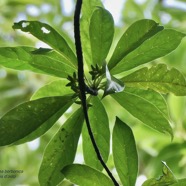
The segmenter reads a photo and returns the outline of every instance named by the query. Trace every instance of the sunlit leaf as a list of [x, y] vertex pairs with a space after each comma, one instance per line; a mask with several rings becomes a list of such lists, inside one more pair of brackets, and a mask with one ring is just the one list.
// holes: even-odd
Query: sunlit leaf
[[93, 13], [95, 9], [97, 9], [98, 5], [100, 7], [102, 7], [102, 4], [100, 0], [85, 0], [87, 1], [83, 1], [82, 8], [82, 14], [80, 26], [81, 27], [80, 32], [81, 30], [81, 37], [83, 53], [84, 58], [87, 65], [90, 66], [92, 63], [92, 57], [90, 41], [89, 29], [88, 29], [90, 24], [90, 20]]
[[122, 92], [123, 91], [125, 87], [124, 83], [120, 80], [111, 75], [107, 66], [106, 64], [106, 84], [104, 92], [104, 93], [103, 97], [104, 96], [115, 93], [120, 92]]
[[61, 171], [63, 167], [69, 164], [73, 163], [75, 156], [78, 142], [82, 127], [83, 123], [83, 113], [81, 108], [75, 112], [62, 126], [59, 130], [51, 140], [47, 146], [45, 150], [44, 155], [41, 166], [39, 172], [39, 181], [41, 186], [52, 185], [56, 185], [60, 183], [64, 178], [64, 176]]
[[66, 63], [70, 65], [75, 68], [77, 65], [77, 61], [75, 55], [70, 47], [63, 37], [54, 29], [49, 25], [45, 23], [42, 23], [38, 21], [24, 21], [26, 20], [15, 23], [14, 22], [13, 29], [19, 29], [23, 31], [24, 32], [28, 32], [40, 40], [44, 42], [60, 53], [62, 58], [64, 61]]
[[[111, 71], [112, 74], [115, 74], [120, 73], [124, 71], [129, 70], [138, 66], [146, 63], [156, 59], [165, 55], [177, 48], [185, 34], [182, 33], [171, 29], [163, 29], [165, 30], [159, 32], [152, 37], [143, 42], [143, 43], [134, 50], [132, 51], [121, 60]], [[138, 30], [135, 31], [138, 32]]]
[[163, 93], [173, 93], [178, 96], [182, 96], [186, 95], [186, 82], [184, 77], [177, 69], [173, 68], [169, 70], [168, 70], [166, 65], [164, 64], [157, 64], [159, 65], [153, 66], [150, 68], [145, 67], [134, 72], [123, 78], [122, 77], [122, 81], [126, 84], [126, 86], [144, 89], [152, 89], [158, 92]]
[[66, 178], [72, 182], [73, 183], [82, 186], [113, 186], [113, 184], [111, 180], [105, 175], [99, 171], [96, 170], [92, 168], [85, 165], [76, 164], [72, 164], [65, 167], [62, 171]]
[[173, 137], [173, 132], [168, 120], [167, 119], [162, 113], [154, 104], [144, 97], [140, 97], [140, 96], [134, 93], [133, 93], [125, 91], [124, 92], [113, 94], [110, 95], [124, 108], [135, 117], [141, 121], [146, 125], [158, 131], [163, 133], [167, 132], [168, 133]]
[[149, 90], [151, 89], [145, 90], [136, 88], [132, 88], [126, 87], [126, 91], [139, 96], [140, 97], [144, 98], [145, 99], [154, 105], [169, 121], [169, 115], [168, 106], [164, 97], [159, 93], [154, 91], [155, 90]]
[[66, 84], [70, 82], [66, 79], [59, 79], [61, 80], [57, 80], [53, 81], [46, 85], [42, 87], [34, 93], [31, 99], [33, 100], [38, 99], [43, 97], [56, 96], [62, 96], [70, 94], [71, 94], [75, 93], [68, 87], [66, 87]]
[[141, 20], [137, 21], [130, 26], [122, 36], [119, 41], [109, 62], [109, 69], [111, 69], [117, 65], [126, 55], [134, 50], [140, 46], [143, 42], [157, 33], [163, 29], [163, 27], [158, 25], [155, 21], [146, 19]]
[[[14, 108], [4, 115], [0, 120], [0, 144], [1, 146], [8, 145], [23, 138], [31, 133], [36, 130], [44, 124], [45, 126], [44, 127], [50, 128], [53, 123], [51, 123], [57, 120], [55, 113], [56, 115], [59, 111], [60, 113], [63, 108], [64, 110], [63, 106], [67, 104], [69, 100], [69, 97], [62, 97], [60, 96], [56, 97], [50, 97], [42, 98], [37, 100], [31, 101], [26, 102]], [[50, 127], [45, 125], [46, 124], [50, 125]]]
[[1, 48], [0, 49], [0, 65], [2, 65], [5, 67], [18, 70], [30, 70], [34, 72], [52, 75], [64, 78], [76, 71], [77, 69], [71, 65], [67, 63], [65, 63], [59, 54], [52, 50], [45, 50], [41, 52], [43, 53], [35, 53], [36, 49], [31, 47], [3, 47]]
[[92, 55], [92, 62], [94, 65], [99, 64], [97, 65], [102, 66], [103, 62], [104, 62], [109, 50], [112, 43], [112, 41], [114, 33], [114, 22], [111, 14], [106, 10], [100, 7], [94, 11], [90, 21], [89, 34], [90, 32], [90, 39]]
[[153, 178], [148, 180], [144, 182], [142, 186], [170, 186], [170, 185], [172, 186], [172, 184], [177, 183], [177, 180], [174, 175], [170, 169], [166, 164], [166, 163], [162, 161], [163, 166], [162, 170], [163, 174], [160, 178]]
[[[90, 102], [92, 106], [89, 108], [88, 112], [92, 131], [96, 142], [105, 163], [106, 162], [107, 162], [109, 154], [110, 144], [110, 138], [109, 123], [107, 114], [104, 107], [98, 97], [92, 97]], [[98, 159], [89, 136], [86, 125], [84, 125], [83, 132], [83, 151], [84, 159], [86, 164], [97, 169], [102, 170], [103, 168]]]
[[114, 125], [113, 134], [113, 140], [112, 144], [114, 163], [117, 171], [123, 185], [132, 186], [136, 185], [135, 184], [138, 171], [138, 158], [135, 141], [131, 128], [123, 122], [118, 118], [116, 118], [115, 127]]

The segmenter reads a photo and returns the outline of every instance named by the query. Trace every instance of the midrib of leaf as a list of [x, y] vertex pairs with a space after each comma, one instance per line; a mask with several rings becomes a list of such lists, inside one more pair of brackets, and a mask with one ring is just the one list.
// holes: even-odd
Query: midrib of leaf
[[[146, 101], [150, 104], [154, 106], [155, 108], [156, 106], [156, 109], [162, 113], [163, 116], [165, 114], [163, 113], [162, 112], [158, 107], [148, 100], [134, 93], [133, 93], [126, 91], [124, 91], [128, 93], [126, 94], [130, 94], [135, 96]], [[163, 118], [168, 119], [166, 117]]]
[[[116, 62], [118, 63], [111, 63], [111, 65], [108, 64], [110, 70], [121, 61], [130, 53], [136, 49], [147, 40], [148, 40], [149, 37], [147, 37], [153, 33], [155, 28], [158, 28], [157, 25], [158, 24], [154, 25], [153, 25], [151, 29], [147, 32], [137, 41], [130, 47], [126, 50], [122, 57], [123, 58], [118, 61]], [[153, 35], [153, 36], [159, 32], [162, 30], [160, 30]], [[126, 36], [128, 37], [128, 35], [126, 32]]]

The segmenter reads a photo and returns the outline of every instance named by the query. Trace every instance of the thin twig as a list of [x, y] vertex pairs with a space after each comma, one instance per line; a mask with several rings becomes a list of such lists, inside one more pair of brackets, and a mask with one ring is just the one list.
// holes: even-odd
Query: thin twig
[[84, 74], [83, 59], [81, 43], [80, 36], [80, 16], [82, 4], [82, 0], [77, 0], [75, 12], [74, 17], [74, 32], [76, 51], [78, 63], [78, 79], [81, 97], [82, 104], [85, 120], [87, 125], [88, 131], [90, 137], [94, 148], [98, 158], [104, 168], [109, 176], [112, 180], [115, 186], [119, 186], [119, 185], [115, 179], [105, 163], [106, 162], [104, 162], [99, 150], [94, 138], [91, 128], [87, 111], [86, 96], [86, 86], [84, 80]]

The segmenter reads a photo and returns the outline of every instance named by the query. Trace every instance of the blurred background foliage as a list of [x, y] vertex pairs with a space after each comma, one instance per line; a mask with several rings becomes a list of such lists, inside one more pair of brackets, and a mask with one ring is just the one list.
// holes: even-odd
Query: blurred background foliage
[[[115, 119], [113, 114], [116, 114], [130, 125], [133, 129], [137, 145], [139, 156], [139, 176], [154, 177], [161, 175], [161, 160], [166, 161], [169, 166], [178, 178], [183, 178], [186, 174], [186, 97], [176, 97], [173, 95], [165, 95], [168, 104], [175, 137], [171, 143], [169, 136], [158, 133], [146, 127], [130, 115], [122, 108], [117, 106], [114, 110], [112, 106], [116, 104], [111, 98], [107, 97], [104, 100], [110, 119], [111, 127]], [[19, 32], [15, 32], [12, 28], [13, 23], [22, 20], [37, 20], [48, 23], [65, 36], [71, 46], [73, 46], [73, 20], [74, 0], [0, 0], [0, 47], [23, 45], [39, 47], [45, 45], [29, 35]], [[152, 19], [168, 28], [172, 28], [186, 33], [186, 1], [162, 0], [123, 0], [123, 5], [120, 19], [116, 26], [115, 43], [130, 24], [140, 19], [147, 18]], [[39, 139], [33, 142], [17, 146], [5, 147], [0, 147], [0, 170], [8, 169], [9, 170], [23, 170], [23, 174], [18, 174], [15, 179], [0, 179], [0, 185], [5, 186], [25, 185], [38, 186], [38, 181], [37, 176], [42, 157], [43, 152], [47, 143], [58, 128], [60, 121], [52, 129]], [[31, 95], [39, 88], [49, 82], [55, 79], [55, 78], [30, 72], [20, 72], [0, 67], [0, 117], [13, 107], [25, 101], [30, 99]], [[186, 54], [185, 50], [186, 46], [186, 40], [184, 39], [178, 48], [170, 54], [153, 62], [154, 63], [160, 62], [165, 63], [180, 70], [186, 76]], [[77, 161], [82, 162], [81, 145], [78, 149]], [[109, 167], [113, 167], [112, 156], [108, 161]], [[71, 185], [64, 181], [61, 185], [66, 186]], [[108, 4], [109, 0], [102, 1]], [[64, 121], [66, 117], [59, 120]], [[139, 181], [138, 185], [141, 185]]]

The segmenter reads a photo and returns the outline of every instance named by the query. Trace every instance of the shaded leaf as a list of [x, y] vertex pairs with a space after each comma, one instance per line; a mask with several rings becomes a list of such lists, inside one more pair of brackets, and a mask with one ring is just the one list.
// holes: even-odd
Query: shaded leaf
[[72, 182], [73, 183], [82, 186], [113, 186], [113, 184], [111, 180], [105, 175], [99, 171], [96, 170], [92, 168], [85, 165], [76, 164], [72, 164], [65, 167], [62, 171], [66, 178]]
[[157, 178], [148, 179], [150, 180], [145, 181], [142, 186], [169, 186], [175, 183], [177, 183], [177, 180], [174, 175], [170, 169], [166, 164], [166, 163], [162, 161], [163, 166], [162, 170], [163, 174], [161, 177], [156, 179]]
[[163, 29], [163, 27], [158, 25], [155, 21], [146, 19], [142, 19], [142, 20], [137, 21], [130, 26], [122, 36], [119, 41], [109, 62], [109, 69], [111, 69], [117, 65], [125, 56], [137, 48], [145, 41]]
[[[51, 123], [57, 119], [55, 114], [57, 114], [61, 109], [65, 109], [62, 107], [67, 104], [70, 98], [68, 97], [63, 97], [59, 96], [57, 97], [50, 97], [42, 98], [37, 100], [31, 101], [26, 102], [14, 108], [4, 115], [0, 120], [0, 144], [1, 146], [8, 145], [25, 137], [41, 127], [44, 123], [46, 128], [46, 123], [51, 125], [54, 123]], [[49, 123], [46, 122], [48, 121]]]
[[57, 185], [58, 184], [64, 179], [64, 176], [61, 171], [63, 167], [69, 164], [73, 163], [75, 156], [78, 142], [82, 127], [83, 123], [83, 113], [81, 108], [80, 108], [69, 118], [67, 120], [51, 140], [47, 146], [45, 150], [44, 155], [41, 166], [39, 172], [39, 181], [41, 186]]
[[120, 92], [122, 92], [123, 91], [125, 87], [124, 83], [120, 80], [111, 75], [107, 66], [106, 64], [106, 84], [104, 92], [104, 93], [103, 97], [104, 96], [115, 93]]
[[113, 152], [114, 163], [119, 176], [123, 185], [132, 186], [134, 186], [136, 181], [138, 170], [138, 158], [135, 141], [131, 128], [123, 122], [118, 118], [116, 118], [115, 127], [114, 125], [113, 134], [113, 140], [112, 144]]
[[[92, 131], [96, 142], [105, 163], [106, 162], [107, 162], [110, 150], [110, 137], [109, 122], [107, 114], [104, 107], [98, 97], [92, 97], [91, 100], [90, 104], [92, 104], [92, 108], [91, 106], [88, 111]], [[85, 163], [90, 166], [97, 169], [102, 170], [103, 168], [98, 159], [89, 136], [88, 131], [86, 125], [84, 125], [83, 132], [83, 152]]]
[[65, 79], [59, 79], [61, 80], [57, 80], [53, 81], [46, 85], [42, 87], [33, 94], [31, 99], [33, 100], [38, 99], [43, 97], [56, 96], [64, 96], [69, 94], [73, 94], [74, 92], [68, 87], [66, 87], [66, 85], [69, 81]]
[[137, 48], [133, 51], [131, 52], [118, 63], [111, 71], [112, 74], [115, 74], [120, 73], [124, 71], [129, 70], [138, 66], [146, 63], [156, 59], [165, 55], [177, 48], [185, 34], [182, 33], [171, 29], [163, 29], [165, 30], [159, 32], [152, 37], [148, 39], [144, 42]]
[[135, 117], [141, 121], [146, 125], [158, 131], [163, 133], [168, 132], [171, 136], [173, 139], [173, 132], [168, 120], [166, 118], [158, 108], [152, 103], [148, 100], [134, 93], [130, 93], [130, 92], [125, 91], [123, 92], [110, 95], [124, 108]]
[[46, 51], [48, 50], [46, 50], [39, 54], [34, 52], [37, 49], [30, 47], [2, 47], [4, 48], [0, 48], [0, 65], [2, 65], [5, 67], [18, 70], [30, 70], [34, 72], [52, 75], [60, 77], [65, 78], [70, 74], [71, 74], [77, 70], [76, 68], [64, 62], [60, 55], [54, 51], [52, 50]]
[[114, 22], [112, 16], [108, 11], [103, 8], [99, 7], [94, 11], [90, 21], [89, 31], [90, 35], [90, 39], [92, 55], [92, 62], [95, 66], [97, 64], [101, 67], [109, 51], [110, 47], [112, 43], [114, 32]]
[[83, 1], [82, 8], [82, 14], [80, 26], [81, 36], [82, 46], [83, 52], [83, 56], [86, 63], [89, 67], [91, 66], [92, 62], [92, 57], [90, 41], [89, 28], [88, 30], [90, 24], [90, 20], [95, 9], [97, 9], [98, 5], [100, 7], [102, 7], [102, 4], [100, 0], [85, 0], [87, 1]]
[[49, 25], [45, 23], [42, 23], [38, 21], [26, 21], [24, 20], [17, 23], [14, 23], [13, 28], [14, 29], [19, 29], [23, 31], [24, 32], [28, 32], [40, 40], [44, 42], [60, 53], [62, 58], [64, 62], [70, 65], [75, 68], [77, 67], [77, 60], [74, 53], [73, 52], [66, 41], [65, 40], [58, 32]]
[[155, 66], [153, 66], [150, 68], [145, 67], [134, 72], [123, 78], [122, 79], [122, 80], [127, 86], [132, 87], [144, 89], [152, 89], [158, 92], [163, 93], [173, 93], [178, 96], [182, 96], [186, 95], [186, 82], [184, 77], [177, 69], [173, 68], [169, 70], [168, 70], [166, 65], [164, 64], [159, 64]]

